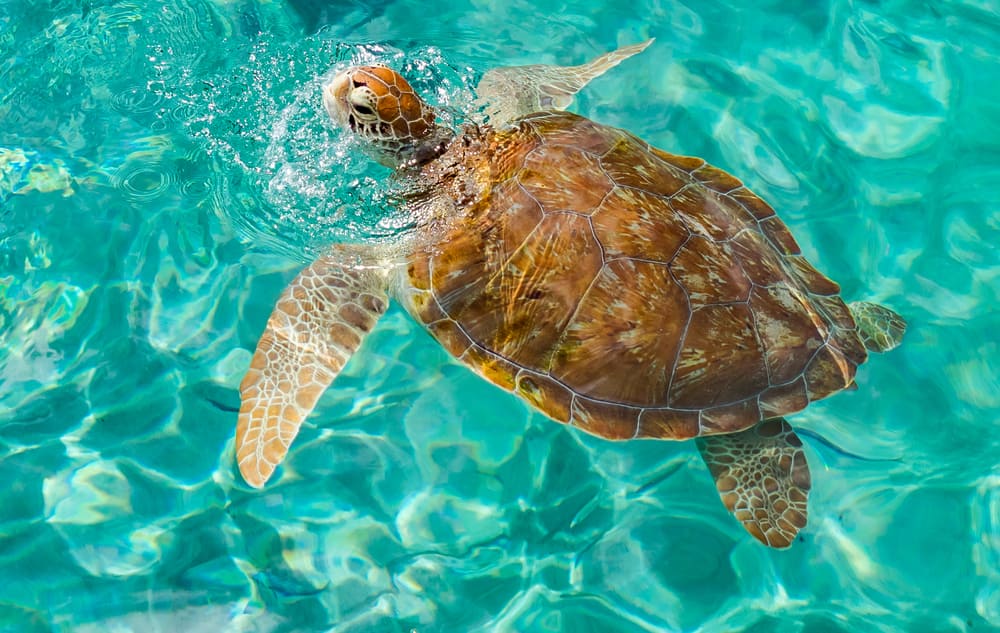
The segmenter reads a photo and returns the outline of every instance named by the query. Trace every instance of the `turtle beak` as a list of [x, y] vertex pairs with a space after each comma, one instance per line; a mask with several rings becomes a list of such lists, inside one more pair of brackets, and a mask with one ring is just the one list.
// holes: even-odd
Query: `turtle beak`
[[349, 111], [346, 100], [351, 84], [350, 76], [353, 69], [349, 69], [336, 75], [330, 83], [323, 87], [323, 103], [327, 112], [336, 124], [345, 128], [349, 128]]

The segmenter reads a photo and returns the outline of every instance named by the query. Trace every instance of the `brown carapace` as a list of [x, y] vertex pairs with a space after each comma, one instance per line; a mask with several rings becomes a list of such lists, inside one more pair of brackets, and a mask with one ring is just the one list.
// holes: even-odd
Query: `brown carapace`
[[[557, 110], [588, 81], [649, 44], [622, 49], [577, 67], [532, 66], [494, 70], [481, 85], [489, 123], [445, 131], [403, 78], [386, 67], [360, 67], [343, 72], [324, 90], [324, 102], [334, 120], [375, 146], [413, 184], [411, 203], [419, 228], [407, 242], [387, 253], [376, 247], [336, 247], [305, 270], [285, 292], [272, 315], [243, 384], [237, 453], [241, 472], [250, 485], [262, 486], [285, 454], [299, 426], [383, 312], [391, 295], [455, 357], [491, 382], [514, 393], [555, 420], [608, 439], [654, 438], [678, 440], [695, 438], [725, 505], [753, 536], [772, 547], [787, 547], [805, 524], [811, 480], [801, 441], [782, 417], [853, 384], [856, 367], [867, 359], [866, 348], [881, 352], [899, 343], [906, 325], [889, 309], [868, 302], [851, 305], [864, 318], [856, 322], [835, 284], [811, 266], [774, 210], [734, 177], [698, 159], [665, 153], [624, 131]], [[524, 112], [546, 102], [550, 109]]]
[[[475, 367], [489, 367], [487, 378], [517, 393], [554, 419], [611, 439], [646, 437], [677, 439], [743, 430], [766, 418], [788, 414], [849, 385], [867, 354], [836, 285], [811, 267], [774, 211], [733, 177], [699, 159], [666, 154], [627, 133], [563, 111], [526, 115], [509, 128], [484, 135], [481, 147], [452, 146], [471, 174], [479, 175], [478, 194], [440, 240], [413, 253], [409, 270], [411, 309], [453, 355]], [[426, 176], [434, 179], [436, 165], [427, 166]]]

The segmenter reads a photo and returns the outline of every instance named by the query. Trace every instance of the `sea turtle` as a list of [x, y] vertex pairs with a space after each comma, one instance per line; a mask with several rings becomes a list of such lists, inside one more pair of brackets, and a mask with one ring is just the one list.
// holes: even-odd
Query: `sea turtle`
[[272, 474], [308, 414], [394, 298], [457, 359], [492, 383], [513, 392], [552, 419], [608, 439], [650, 438], [680, 440], [695, 438], [724, 504], [752, 535], [771, 547], [788, 547], [806, 522], [810, 476], [801, 442], [783, 417], [853, 384], [855, 372], [870, 350], [882, 351], [898, 345], [906, 325], [888, 308], [868, 303], [845, 306], [836, 283], [814, 270], [772, 208], [731, 175], [698, 159], [665, 153], [627, 132], [561, 110], [589, 80], [647, 46], [648, 42], [611, 53], [578, 67], [530, 66], [498, 69], [486, 74], [479, 87], [481, 121], [448, 130], [402, 76], [384, 65], [345, 69], [324, 87], [323, 101], [333, 121], [365, 142], [381, 162], [396, 167], [394, 177], [408, 185], [403, 204], [416, 227], [409, 238], [392, 247], [338, 245], [312, 263], [285, 289], [270, 318], [242, 383], [236, 457], [245, 482], [260, 488]]

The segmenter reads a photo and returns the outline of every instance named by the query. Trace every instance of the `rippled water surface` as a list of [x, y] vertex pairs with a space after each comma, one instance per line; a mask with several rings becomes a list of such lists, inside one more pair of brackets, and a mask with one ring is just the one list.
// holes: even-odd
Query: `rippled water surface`
[[[1000, 631], [1000, 250], [1000, 7], [993, 1], [891, 2], [573, 2], [478, 0], [470, 3], [183, 0], [123, 2], [7, 0], [0, 13], [0, 481], [0, 631], [40, 631]], [[578, 113], [628, 129], [670, 152], [698, 155], [736, 174], [777, 208], [810, 258], [843, 286], [845, 297], [890, 303], [911, 323], [904, 346], [863, 366], [858, 389], [831, 398], [790, 419], [804, 435], [814, 476], [810, 524], [793, 549], [771, 552], [750, 539], [726, 513], [691, 443], [609, 443], [550, 422], [455, 363], [397, 308], [393, 308], [311, 417], [278, 477], [262, 491], [250, 491], [234, 473], [232, 449], [240, 379], [275, 298], [300, 267], [329, 241], [389, 237], [405, 227], [384, 175], [327, 123], [317, 89], [331, 71], [362, 59], [404, 67], [418, 89], [458, 119], [480, 74], [492, 66], [538, 62], [574, 63], [654, 35], [653, 47], [593, 83], [572, 106]]]

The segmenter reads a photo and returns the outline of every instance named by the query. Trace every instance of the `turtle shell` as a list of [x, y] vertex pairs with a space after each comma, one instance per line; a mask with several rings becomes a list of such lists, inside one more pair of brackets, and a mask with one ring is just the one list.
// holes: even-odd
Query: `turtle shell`
[[851, 315], [838, 295], [840, 287], [810, 266], [775, 211], [732, 176], [697, 159], [664, 153], [630, 134], [569, 113], [538, 113], [472, 141], [460, 139], [426, 172], [459, 208], [458, 217], [435, 243], [414, 251], [408, 269], [407, 307], [451, 353], [495, 384], [513, 391], [552, 418], [609, 439], [641, 437], [683, 439], [705, 434], [737, 432], [765, 419], [790, 413], [852, 384], [857, 365], [867, 358]]

